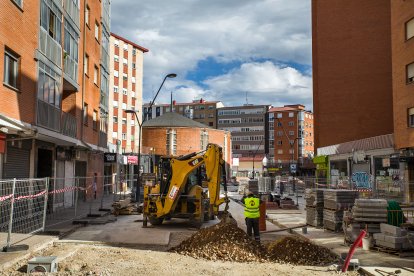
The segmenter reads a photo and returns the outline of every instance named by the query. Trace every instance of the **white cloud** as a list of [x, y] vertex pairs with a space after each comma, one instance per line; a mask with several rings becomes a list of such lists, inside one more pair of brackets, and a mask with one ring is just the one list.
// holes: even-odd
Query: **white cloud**
[[[181, 85], [176, 95], [181, 95], [182, 90], [195, 97], [208, 93], [222, 97], [214, 100], [231, 101], [232, 95], [225, 94], [232, 90], [221, 85], [221, 95], [216, 92], [220, 84], [229, 84], [227, 78], [236, 78], [246, 70], [250, 70], [250, 81], [237, 79], [247, 85], [241, 90], [268, 95], [267, 89], [288, 87], [290, 96], [300, 96], [296, 102], [301, 99], [309, 99], [310, 95], [302, 96], [299, 88], [291, 86], [287, 80], [288, 76], [300, 82], [302, 75], [298, 72], [292, 71], [279, 69], [285, 76], [282, 83], [264, 78], [275, 76], [268, 63], [263, 63], [261, 67], [250, 62], [260, 59], [269, 60], [286, 63], [311, 64], [310, 0], [180, 0], [173, 1], [163, 0], [141, 1], [118, 0], [112, 2], [112, 31], [133, 41], [151, 50], [144, 55], [144, 99], [150, 99], [153, 92], [157, 90], [165, 74], [173, 72], [178, 74], [178, 78], [166, 82], [166, 86], [173, 84]], [[187, 73], [197, 68], [198, 61], [211, 57], [220, 62], [239, 61], [244, 64], [240, 69], [205, 81], [207, 90], [185, 79]], [[160, 95], [160, 100], [166, 95]]]

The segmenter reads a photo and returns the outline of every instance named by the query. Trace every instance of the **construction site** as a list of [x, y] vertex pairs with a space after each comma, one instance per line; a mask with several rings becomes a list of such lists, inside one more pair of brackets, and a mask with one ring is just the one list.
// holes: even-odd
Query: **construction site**
[[[13, 231], [1, 234], [1, 239], [7, 241], [0, 255], [1, 275], [16, 275], [37, 272], [65, 275], [148, 275], [162, 274], [245, 275], [253, 273], [260, 275], [277, 274], [286, 275], [331, 275], [342, 273], [349, 275], [412, 275], [414, 267], [412, 212], [408, 209], [397, 208], [394, 202], [367, 197], [359, 192], [352, 190], [308, 188], [300, 179], [285, 180], [262, 177], [254, 179], [241, 179], [236, 185], [228, 186], [225, 178], [221, 147], [210, 143], [204, 151], [177, 157], [167, 157], [160, 160], [158, 175], [143, 185], [142, 201], [131, 191], [110, 195], [102, 194], [77, 203], [74, 217], [70, 210], [48, 218], [42, 230], [26, 234]], [[246, 195], [255, 197], [260, 204], [257, 208], [260, 240], [246, 234], [246, 227], [248, 207], [245, 203]], [[9, 230], [17, 226], [27, 216], [19, 218], [23, 209], [17, 213], [13, 210], [22, 206], [12, 203]], [[35, 197], [16, 197], [16, 202]]]

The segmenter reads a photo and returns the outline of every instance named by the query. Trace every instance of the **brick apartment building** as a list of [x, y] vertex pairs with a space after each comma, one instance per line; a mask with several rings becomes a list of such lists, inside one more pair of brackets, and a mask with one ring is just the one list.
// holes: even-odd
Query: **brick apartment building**
[[7, 0], [0, 3], [0, 74], [3, 84], [0, 88], [0, 98], [3, 104], [0, 110], [0, 168], [1, 178], [59, 177], [92, 176], [95, 172], [103, 176], [103, 153], [107, 147], [105, 118], [108, 110], [108, 82], [109, 66], [107, 57], [109, 37], [110, 4], [109, 0], [87, 2], [75, 0], [37, 0], [29, 1]]
[[150, 108], [153, 109], [148, 111], [149, 103], [144, 104], [143, 108], [144, 110], [144, 121], [152, 119], [162, 115], [162, 114], [167, 113], [172, 111], [182, 115], [188, 118], [212, 128], [217, 128], [217, 109], [225, 106], [219, 101], [206, 101], [202, 99], [193, 100], [192, 102], [188, 103], [177, 103], [171, 99], [171, 104], [155, 104]]
[[[382, 196], [408, 202], [412, 201], [414, 197], [414, 108], [414, 101], [412, 96], [414, 75], [414, 2], [401, 0], [351, 0], [347, 1], [335, 0], [312, 0], [313, 59], [314, 108], [315, 120], [315, 142], [318, 156], [315, 160], [319, 168], [318, 175], [327, 177], [333, 185], [349, 182], [351, 187], [372, 189]], [[366, 180], [361, 182], [355, 175], [364, 175]]]
[[138, 153], [138, 141], [140, 128], [138, 123], [134, 114], [126, 114], [125, 110], [132, 110], [136, 111], [142, 124], [142, 92], [143, 70], [143, 56], [148, 50], [118, 35], [112, 33], [110, 40], [110, 95], [109, 99], [110, 103], [109, 116], [108, 137], [111, 149], [116, 149], [117, 141], [121, 142], [120, 143], [119, 153]]
[[286, 105], [283, 107], [277, 107], [269, 109], [269, 137], [268, 172], [272, 171], [276, 174], [288, 174], [290, 170], [289, 164], [297, 164], [296, 171], [303, 173], [306, 169], [310, 169], [307, 165], [309, 160], [313, 158], [314, 154], [314, 124], [313, 113], [305, 110], [305, 106], [298, 104], [296, 105]]
[[252, 176], [253, 171], [257, 172], [261, 171], [262, 161], [265, 155], [269, 153], [269, 144], [267, 138], [269, 134], [268, 125], [268, 111], [270, 107], [269, 105], [253, 105], [249, 104], [249, 105], [219, 108], [217, 112], [217, 128], [231, 132], [232, 147], [232, 154], [236, 161], [233, 168], [237, 175], [242, 176]]

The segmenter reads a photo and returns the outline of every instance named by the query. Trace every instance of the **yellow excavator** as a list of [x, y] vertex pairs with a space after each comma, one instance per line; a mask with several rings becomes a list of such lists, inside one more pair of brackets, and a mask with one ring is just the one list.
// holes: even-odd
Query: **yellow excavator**
[[[215, 144], [208, 144], [205, 150], [178, 157], [162, 157], [159, 164], [157, 182], [154, 186], [145, 185], [144, 190], [144, 202], [143, 207], [144, 219], [147, 218], [152, 225], [160, 225], [165, 219], [178, 218], [189, 219], [191, 224], [195, 227], [200, 227], [204, 221], [214, 218], [216, 215], [225, 217], [227, 213], [229, 200], [227, 194], [225, 172], [225, 163], [223, 156], [222, 148]], [[225, 197], [220, 198], [220, 186], [221, 180], [224, 186]], [[219, 212], [219, 206], [225, 202], [224, 211]]]

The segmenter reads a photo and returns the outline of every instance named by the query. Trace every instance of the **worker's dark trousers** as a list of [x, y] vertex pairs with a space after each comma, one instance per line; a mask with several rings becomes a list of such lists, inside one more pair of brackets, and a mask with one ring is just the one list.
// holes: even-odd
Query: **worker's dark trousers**
[[259, 218], [245, 218], [246, 222], [247, 230], [247, 235], [250, 237], [252, 237], [252, 229], [254, 233], [254, 237], [256, 241], [260, 241], [259, 223]]

